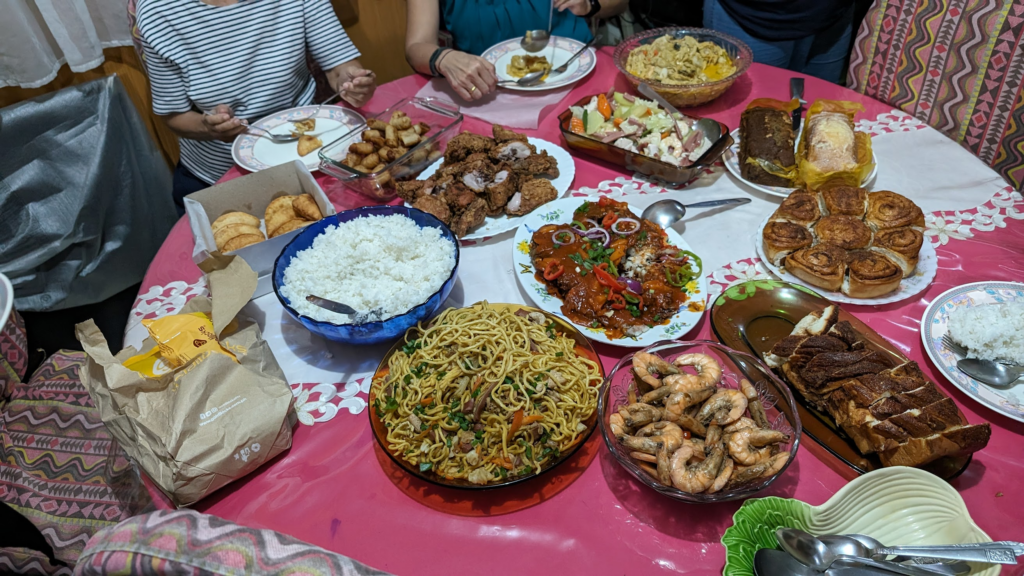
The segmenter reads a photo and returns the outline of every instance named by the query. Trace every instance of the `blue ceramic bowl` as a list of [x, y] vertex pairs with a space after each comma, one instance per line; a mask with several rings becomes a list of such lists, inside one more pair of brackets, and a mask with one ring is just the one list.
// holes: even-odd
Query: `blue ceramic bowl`
[[[283, 250], [275, 262], [273, 277], [273, 288], [280, 302], [291, 316], [312, 332], [332, 341], [356, 345], [368, 345], [392, 341], [423, 320], [435, 314], [448, 297], [456, 280], [460, 259], [459, 242], [450, 229], [442, 222], [430, 214], [410, 207], [384, 205], [367, 207], [346, 211], [323, 219], [304, 228]], [[284, 282], [284, 272], [297, 253], [310, 247], [315, 239], [329, 226], [367, 216], [385, 216], [399, 214], [409, 217], [421, 227], [433, 227], [441, 230], [442, 236], [455, 244], [455, 265], [450, 275], [438, 290], [425, 301], [403, 314], [381, 321], [362, 324], [348, 324], [344, 325], [321, 321], [299, 314], [280, 290]]]

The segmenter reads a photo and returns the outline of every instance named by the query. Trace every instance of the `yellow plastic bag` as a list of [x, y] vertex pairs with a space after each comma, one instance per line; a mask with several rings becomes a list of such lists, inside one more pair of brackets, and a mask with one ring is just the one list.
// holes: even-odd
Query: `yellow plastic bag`
[[855, 102], [819, 99], [815, 101], [808, 110], [797, 152], [799, 183], [811, 190], [817, 190], [827, 184], [859, 187], [873, 170], [875, 165], [871, 145], [871, 139], [868, 134], [858, 131], [854, 132], [855, 144], [856, 167], [850, 170], [827, 172], [822, 171], [807, 160], [808, 130], [806, 129], [814, 115], [823, 112], [841, 113], [847, 115], [852, 125], [855, 114], [863, 110], [863, 106]]
[[165, 360], [161, 354], [159, 346], [155, 346], [147, 352], [135, 355], [123, 362], [124, 366], [142, 375], [147, 378], [157, 378], [173, 370], [173, 367]]
[[171, 315], [158, 319], [141, 321], [159, 347], [161, 355], [166, 362], [175, 368], [185, 365], [194, 358], [206, 352], [220, 353], [228, 356], [237, 362], [236, 357], [221, 346], [209, 316], [201, 312]]

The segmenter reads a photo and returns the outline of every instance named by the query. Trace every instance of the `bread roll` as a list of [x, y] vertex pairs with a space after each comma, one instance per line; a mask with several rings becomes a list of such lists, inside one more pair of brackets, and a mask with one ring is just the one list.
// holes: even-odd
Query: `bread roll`
[[923, 212], [914, 202], [899, 194], [889, 191], [879, 191], [868, 194], [868, 206], [865, 221], [875, 231], [904, 227], [915, 227], [923, 230], [925, 226], [925, 221]]
[[834, 245], [846, 250], [850, 250], [867, 248], [872, 242], [872, 230], [859, 219], [851, 216], [841, 215], [832, 215], [821, 218], [812, 228], [816, 241]]
[[919, 230], [909, 227], [903, 227], [879, 232], [875, 234], [871, 249], [882, 253], [902, 268], [905, 277], [913, 275], [919, 259], [919, 254], [924, 240], [923, 233]]
[[799, 250], [787, 256], [784, 261], [786, 271], [809, 284], [832, 291], [839, 291], [842, 286], [846, 270], [846, 262], [847, 254], [845, 250], [828, 244], [817, 244], [817, 245]]
[[822, 217], [818, 196], [802, 190], [798, 190], [790, 194], [781, 204], [772, 216], [771, 220], [792, 222], [804, 226], [809, 226]]
[[763, 247], [768, 260], [776, 266], [781, 266], [785, 257], [796, 250], [809, 246], [813, 243], [813, 236], [807, 228], [795, 223], [783, 221], [769, 221], [762, 231]]
[[823, 215], [843, 215], [863, 218], [867, 209], [868, 192], [862, 188], [842, 185], [823, 188], [820, 192], [822, 200]]
[[848, 275], [842, 285], [842, 292], [848, 296], [859, 298], [873, 298], [887, 294], [899, 288], [903, 275], [902, 269], [879, 252], [865, 250], [849, 251], [847, 261]]

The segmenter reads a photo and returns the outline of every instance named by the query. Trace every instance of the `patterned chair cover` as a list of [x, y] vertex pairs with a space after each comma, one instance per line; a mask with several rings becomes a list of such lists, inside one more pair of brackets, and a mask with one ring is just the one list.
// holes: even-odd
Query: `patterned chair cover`
[[213, 516], [185, 509], [173, 511], [160, 511], [132, 518], [96, 534], [89, 542], [73, 574], [84, 576], [115, 574], [210, 574], [239, 575], [252, 574], [346, 576], [387, 576], [386, 574], [345, 557], [270, 530], [246, 528]]
[[13, 311], [6, 326], [0, 328], [0, 500], [33, 524], [51, 546], [56, 559], [65, 562], [68, 567], [53, 566], [42, 553], [22, 548], [8, 548], [0, 541], [0, 573], [69, 574], [91, 536], [100, 529], [113, 526], [132, 515], [151, 509], [148, 496], [121, 450], [109, 435], [79, 377], [79, 371], [85, 367], [85, 353], [62, 350], [48, 358], [27, 381], [23, 383], [26, 367], [26, 339], [24, 324], [18, 313]]
[[915, 116], [955, 140], [992, 167], [1017, 189], [1021, 188], [1024, 177], [1024, 53], [1017, 49], [1024, 35], [1024, 0], [995, 0], [991, 2], [969, 2], [965, 0], [875, 0], [859, 30], [850, 59], [848, 86]]

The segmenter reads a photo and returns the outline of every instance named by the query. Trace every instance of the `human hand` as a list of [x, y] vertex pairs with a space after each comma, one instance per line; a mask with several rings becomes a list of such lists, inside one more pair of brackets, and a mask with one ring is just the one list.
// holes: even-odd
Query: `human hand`
[[375, 80], [375, 74], [371, 71], [359, 67], [343, 71], [342, 76], [343, 81], [339, 88], [339, 93], [343, 99], [354, 107], [360, 108], [367, 103], [373, 95], [376, 87]]
[[567, 10], [578, 16], [585, 16], [590, 12], [591, 8], [589, 0], [553, 0], [553, 5], [555, 9], [561, 12]]
[[204, 127], [212, 138], [218, 140], [228, 142], [233, 142], [238, 135], [243, 133], [248, 129], [248, 125], [246, 121], [235, 117], [232, 109], [228, 105], [217, 105], [212, 111], [203, 112], [202, 121]]
[[496, 89], [498, 79], [493, 65], [483, 58], [462, 52], [452, 50], [449, 52], [441, 55], [437, 68], [446, 79], [459, 96], [466, 100], [477, 100], [490, 93]]

